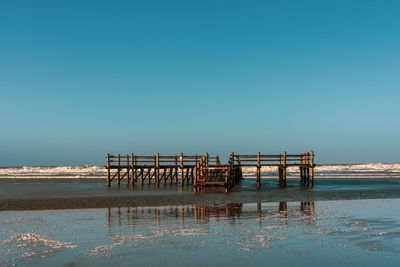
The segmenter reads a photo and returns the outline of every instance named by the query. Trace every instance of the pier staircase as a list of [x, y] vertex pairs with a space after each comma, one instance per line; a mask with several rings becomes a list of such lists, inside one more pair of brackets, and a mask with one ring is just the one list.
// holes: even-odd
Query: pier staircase
[[235, 158], [233, 153], [232, 153], [226, 165], [221, 165], [219, 160], [213, 165], [208, 163], [210, 162], [206, 159], [202, 159], [199, 163], [197, 167], [198, 171], [194, 179], [193, 184], [194, 188], [215, 187], [224, 187], [229, 189], [239, 182], [242, 178], [242, 171], [240, 166], [235, 164]]

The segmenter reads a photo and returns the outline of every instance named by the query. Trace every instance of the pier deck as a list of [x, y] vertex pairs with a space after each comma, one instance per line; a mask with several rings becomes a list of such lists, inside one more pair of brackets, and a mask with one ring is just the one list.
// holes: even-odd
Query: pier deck
[[131, 185], [148, 183], [149, 184], [153, 183], [158, 187], [160, 183], [167, 184], [192, 184], [195, 189], [207, 187], [221, 186], [229, 189], [236, 185], [242, 178], [242, 167], [256, 167], [257, 187], [261, 187], [261, 168], [265, 166], [276, 166], [278, 170], [279, 184], [286, 187], [286, 169], [290, 166], [298, 166], [300, 171], [300, 184], [305, 185], [314, 185], [314, 159], [315, 155], [312, 151], [307, 153], [295, 154], [289, 154], [265, 155], [259, 152], [255, 155], [244, 155], [231, 153], [227, 164], [223, 165], [220, 163], [219, 156], [209, 156], [207, 152], [205, 155], [184, 156], [183, 154], [171, 156], [160, 156], [158, 153], [153, 156], [141, 156], [132, 154], [122, 155], [118, 154], [114, 155], [107, 154], [106, 160], [107, 178], [107, 185], [110, 186], [112, 181], [116, 180], [116, 184], [120, 185], [121, 181], [126, 177], [126, 183]]

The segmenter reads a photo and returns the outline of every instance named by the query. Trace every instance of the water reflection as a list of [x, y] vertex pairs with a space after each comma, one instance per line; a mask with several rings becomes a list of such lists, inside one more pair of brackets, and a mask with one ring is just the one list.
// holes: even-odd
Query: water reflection
[[172, 222], [184, 226], [186, 221], [190, 221], [190, 224], [194, 223], [203, 225], [207, 225], [215, 221], [225, 220], [233, 225], [240, 222], [241, 219], [254, 219], [258, 221], [258, 225], [261, 227], [263, 223], [269, 220], [278, 221], [283, 224], [288, 224], [291, 219], [296, 222], [300, 221], [306, 224], [313, 224], [315, 220], [314, 216], [315, 210], [314, 201], [304, 201], [300, 202], [289, 202], [266, 203], [233, 203], [218, 205], [210, 205], [200, 204], [177, 206], [151, 207], [128, 207], [108, 208], [106, 213], [108, 227], [121, 226], [134, 226], [141, 221], [150, 221], [159, 225], [164, 221]]

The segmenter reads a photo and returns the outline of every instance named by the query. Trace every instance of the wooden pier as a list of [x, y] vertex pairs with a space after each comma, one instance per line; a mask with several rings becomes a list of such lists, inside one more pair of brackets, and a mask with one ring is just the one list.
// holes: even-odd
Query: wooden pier
[[265, 166], [276, 166], [278, 170], [279, 184], [286, 187], [286, 172], [288, 167], [295, 166], [299, 167], [300, 181], [302, 185], [314, 185], [314, 158], [315, 154], [311, 151], [306, 153], [296, 154], [289, 154], [285, 153], [276, 155], [264, 155], [259, 152], [255, 155], [243, 155], [231, 153], [227, 164], [221, 165], [218, 155], [213, 157], [205, 153], [205, 155], [188, 155], [160, 156], [158, 153], [153, 156], [139, 156], [132, 153], [125, 155], [113, 155], [107, 154], [106, 160], [107, 178], [107, 185], [110, 186], [112, 181], [116, 180], [116, 184], [120, 185], [121, 181], [125, 178], [127, 184], [135, 185], [135, 183], [160, 185], [160, 183], [167, 184], [178, 184], [182, 186], [186, 184], [190, 184], [196, 189], [200, 188], [220, 186], [228, 189], [234, 187], [242, 178], [242, 167], [256, 167], [257, 187], [261, 187], [261, 168]]

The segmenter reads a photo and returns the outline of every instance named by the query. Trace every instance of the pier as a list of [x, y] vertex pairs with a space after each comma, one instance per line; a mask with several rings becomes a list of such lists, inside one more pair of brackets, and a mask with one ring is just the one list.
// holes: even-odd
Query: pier
[[225, 187], [227, 190], [233, 187], [242, 179], [242, 167], [256, 167], [257, 188], [261, 187], [261, 169], [265, 166], [273, 166], [277, 167], [279, 184], [286, 187], [286, 172], [288, 167], [295, 166], [299, 167], [300, 179], [300, 184], [311, 186], [314, 184], [314, 169], [315, 165], [314, 161], [315, 153], [313, 151], [299, 154], [290, 154], [266, 155], [259, 152], [255, 155], [247, 155], [231, 153], [228, 162], [222, 165], [218, 155], [210, 156], [207, 152], [203, 155], [186, 155], [160, 156], [158, 152], [155, 156], [142, 156], [133, 154], [121, 155], [112, 155], [108, 153], [106, 157], [107, 181], [107, 185], [110, 186], [112, 181], [116, 181], [119, 186], [124, 178], [127, 184], [135, 185], [136, 183], [145, 184], [154, 184], [158, 186], [162, 183], [176, 184], [183, 186], [190, 183], [196, 190], [207, 187]]

